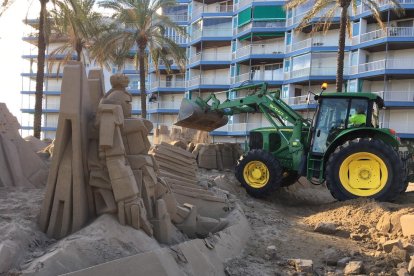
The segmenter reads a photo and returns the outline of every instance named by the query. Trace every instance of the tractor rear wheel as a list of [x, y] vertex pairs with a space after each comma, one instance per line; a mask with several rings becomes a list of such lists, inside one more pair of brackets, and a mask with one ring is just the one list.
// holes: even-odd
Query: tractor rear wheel
[[376, 140], [367, 138], [360, 138], [355, 140], [349, 141], [339, 147], [330, 156], [326, 168], [326, 176], [327, 186], [333, 196], [340, 201], [361, 197], [372, 198], [381, 201], [392, 201], [399, 195], [404, 186], [404, 166], [397, 152], [389, 145], [380, 140]]
[[281, 186], [283, 170], [278, 160], [273, 155], [266, 151], [258, 149], [250, 151], [240, 159], [235, 171], [236, 177], [249, 194], [254, 197], [264, 197], [268, 195], [277, 188]]

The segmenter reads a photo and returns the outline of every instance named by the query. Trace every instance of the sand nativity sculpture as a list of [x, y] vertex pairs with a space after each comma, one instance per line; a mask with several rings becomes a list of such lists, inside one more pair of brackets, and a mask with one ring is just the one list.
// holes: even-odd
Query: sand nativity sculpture
[[223, 229], [227, 223], [225, 219], [216, 219], [199, 215], [196, 207], [190, 204], [180, 204], [166, 181], [157, 175], [157, 164], [153, 156], [148, 154], [151, 145], [147, 137], [154, 125], [148, 120], [131, 117], [131, 94], [126, 91], [129, 81], [125, 75], [113, 75], [110, 80], [112, 88], [105, 96], [102, 70], [91, 70], [88, 78], [82, 64], [78, 62], [71, 62], [64, 68], [60, 112], [53, 156], [39, 222], [41, 228], [48, 236], [60, 239], [80, 229], [97, 216], [104, 213], [116, 214], [120, 224], [144, 230], [149, 236], [153, 236], [160, 242], [168, 244], [172, 242], [176, 227], [190, 237], [203, 235]]

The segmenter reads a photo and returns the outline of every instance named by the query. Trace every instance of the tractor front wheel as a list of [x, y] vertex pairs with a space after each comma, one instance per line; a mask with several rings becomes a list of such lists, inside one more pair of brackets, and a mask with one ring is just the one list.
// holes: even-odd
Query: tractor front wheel
[[355, 140], [349, 141], [336, 149], [329, 158], [326, 168], [326, 176], [327, 186], [333, 196], [340, 201], [360, 197], [372, 198], [381, 201], [392, 201], [399, 195], [404, 186], [404, 166], [397, 152], [389, 145], [380, 140], [360, 138]]
[[266, 151], [256, 149], [250, 151], [240, 159], [236, 168], [236, 177], [249, 194], [254, 197], [264, 197], [268, 195], [277, 188], [281, 186], [283, 175], [283, 170], [278, 160], [273, 155]]

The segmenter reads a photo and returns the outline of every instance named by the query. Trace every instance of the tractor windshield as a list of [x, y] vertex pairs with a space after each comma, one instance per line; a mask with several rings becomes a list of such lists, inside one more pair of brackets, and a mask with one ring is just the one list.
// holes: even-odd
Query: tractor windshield
[[312, 149], [313, 153], [324, 153], [332, 141], [339, 135], [342, 130], [349, 128], [353, 128], [364, 127], [368, 125], [375, 127], [378, 125], [378, 109], [375, 103], [372, 113], [372, 121], [366, 119], [372, 112], [368, 112], [369, 104], [369, 100], [362, 98], [323, 98], [319, 108], [319, 112], [315, 126], [315, 131]]
[[324, 153], [327, 147], [326, 143], [328, 138], [333, 131], [338, 129], [345, 128], [345, 125], [347, 117], [349, 103], [350, 99], [326, 98], [322, 100], [319, 108], [319, 112], [315, 126], [315, 133], [312, 150], [315, 153]]

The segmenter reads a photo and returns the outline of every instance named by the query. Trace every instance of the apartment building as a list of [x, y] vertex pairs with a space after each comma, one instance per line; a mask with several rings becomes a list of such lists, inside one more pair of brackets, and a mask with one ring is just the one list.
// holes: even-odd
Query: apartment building
[[[312, 25], [300, 31], [295, 30], [302, 18], [312, 6], [312, 2], [293, 10], [284, 10], [285, 1], [251, 0], [231, 0], [225, 1], [203, 0], [177, 0], [177, 5], [162, 12], [179, 25], [187, 28], [188, 37], [183, 37], [168, 29], [167, 35], [187, 50], [187, 65], [184, 72], [171, 61], [171, 71], [167, 71], [165, 64], [159, 64], [160, 72], [157, 74], [152, 63], [148, 73], [148, 94], [152, 94], [156, 100], [147, 103], [149, 118], [155, 125], [162, 124], [171, 126], [176, 119], [182, 97], [191, 98], [197, 96], [205, 97], [212, 92], [216, 92], [219, 99], [242, 97], [241, 93], [225, 93], [224, 91], [247, 82], [259, 82], [266, 81], [272, 89], [280, 89], [282, 97], [285, 101], [304, 116], [311, 118], [316, 107], [315, 102], [307, 103], [306, 98], [308, 91], [319, 92], [319, 87], [322, 82], [328, 82], [330, 91], [335, 90], [336, 58], [338, 41], [339, 13], [333, 18], [331, 28], [326, 32], [311, 32]], [[387, 0], [378, 1], [387, 28], [383, 30], [378, 26], [368, 8], [360, 2], [355, 13], [350, 9], [352, 20], [352, 36], [346, 40], [345, 71], [345, 88], [347, 92], [367, 91], [377, 93], [384, 98], [386, 108], [382, 113], [381, 126], [395, 129], [402, 139], [414, 139], [414, 124], [408, 122], [414, 116], [414, 0], [399, 0], [406, 11], [404, 16], [398, 17], [392, 12]], [[251, 129], [268, 125], [266, 119], [260, 114], [242, 114], [231, 117], [227, 125], [210, 133], [216, 141], [234, 141], [243, 142]], [[53, 135], [53, 122], [57, 117], [59, 92], [58, 85], [59, 81], [49, 80], [45, 83], [46, 89], [44, 125], [45, 135]], [[29, 89], [22, 89], [22, 125], [24, 130], [30, 130], [30, 124], [25, 124], [31, 116], [32, 93], [30, 76], [26, 72], [22, 74], [24, 87], [29, 81]], [[134, 96], [133, 113], [139, 114], [140, 104], [138, 94], [138, 77], [131, 60], [122, 71], [131, 78], [130, 90]], [[320, 18], [315, 18], [312, 22], [316, 24]], [[30, 43], [30, 36], [23, 39]]]

